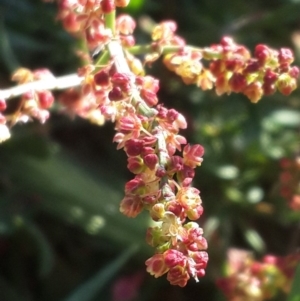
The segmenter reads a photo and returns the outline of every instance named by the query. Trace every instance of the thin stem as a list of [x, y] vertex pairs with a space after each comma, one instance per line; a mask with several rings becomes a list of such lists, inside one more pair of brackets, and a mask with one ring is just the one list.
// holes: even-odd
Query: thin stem
[[0, 99], [8, 99], [17, 97], [29, 91], [38, 90], [61, 90], [80, 85], [83, 79], [75, 73], [72, 74], [51, 79], [48, 78], [46, 79], [35, 81], [19, 85], [8, 89], [0, 90]]
[[149, 107], [139, 95], [139, 91], [135, 88], [134, 79], [134, 75], [131, 71], [125, 58], [123, 51], [123, 49], [119, 41], [113, 40], [107, 46], [110, 56], [112, 59], [116, 68], [117, 72], [121, 73], [125, 73], [129, 75], [131, 75], [132, 85], [133, 86], [132, 99], [133, 105], [137, 107], [140, 112], [145, 116], [151, 117], [152, 116], [156, 115], [156, 110]]
[[110, 13], [106, 14], [104, 14], [105, 23], [105, 27], [111, 29], [113, 36], [115, 36], [115, 31], [116, 25], [115, 27], [116, 17], [116, 10], [114, 10]]

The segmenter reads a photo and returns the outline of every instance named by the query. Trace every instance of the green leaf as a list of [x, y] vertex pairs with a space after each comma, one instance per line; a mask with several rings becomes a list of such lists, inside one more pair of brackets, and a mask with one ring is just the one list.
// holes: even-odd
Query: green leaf
[[288, 297], [287, 301], [300, 301], [300, 284], [300, 263], [299, 263], [296, 269], [296, 273], [295, 274], [293, 283], [291, 291]]
[[38, 274], [40, 277], [44, 277], [48, 275], [52, 269], [54, 264], [54, 258], [53, 251], [50, 244], [45, 236], [37, 226], [33, 223], [29, 221], [25, 220], [24, 221], [23, 226], [25, 230], [29, 233], [34, 241], [37, 250], [38, 270]]
[[130, 257], [136, 253], [138, 249], [137, 245], [133, 245], [127, 249], [117, 258], [105, 267], [98, 272], [95, 276], [83, 284], [73, 292], [66, 298], [62, 301], [90, 301], [97, 296], [97, 295], [118, 272], [122, 267], [126, 263]]
[[262, 238], [258, 232], [256, 230], [248, 228], [248, 229], [245, 230], [244, 234], [245, 238], [248, 242], [253, 248], [255, 250], [258, 252], [262, 253], [266, 248], [265, 244]]

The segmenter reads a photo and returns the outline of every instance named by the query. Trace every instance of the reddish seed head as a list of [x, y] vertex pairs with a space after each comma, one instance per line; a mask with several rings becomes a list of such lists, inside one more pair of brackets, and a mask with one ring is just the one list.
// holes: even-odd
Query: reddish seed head
[[244, 90], [244, 89], [247, 85], [247, 81], [245, 77], [242, 74], [238, 73], [234, 73], [230, 79], [229, 81], [229, 85], [230, 87], [233, 92], [238, 93]]
[[115, 4], [114, 0], [102, 0], [101, 5], [101, 6], [103, 13], [107, 14], [113, 12], [111, 11], [115, 10]]
[[270, 84], [264, 83], [262, 87], [263, 91], [263, 94], [267, 96], [267, 95], [271, 95], [275, 93], [276, 92], [276, 88], [275, 84]]
[[268, 69], [265, 74], [264, 77], [264, 83], [268, 85], [272, 85], [271, 84], [275, 83], [278, 78], [278, 74], [269, 69]]
[[288, 48], [282, 48], [279, 51], [279, 53], [278, 57], [280, 65], [283, 64], [287, 63], [290, 64], [294, 61], [294, 56], [292, 51]]
[[117, 30], [122, 34], [125, 35], [131, 35], [133, 32], [136, 26], [136, 22], [135, 21], [132, 17], [128, 15], [123, 14], [119, 16], [118, 17], [116, 21]]
[[108, 96], [111, 101], [115, 101], [122, 100], [124, 98], [123, 95], [122, 91], [120, 87], [115, 87], [109, 92]]
[[47, 90], [43, 91], [37, 92], [38, 100], [39, 100], [39, 104], [41, 109], [47, 109], [51, 107], [54, 101], [54, 98], [51, 92]]
[[150, 90], [146, 89], [141, 89], [140, 92], [140, 94], [144, 101], [151, 107], [157, 104], [158, 100], [158, 99], [155, 93]]
[[101, 86], [105, 86], [109, 85], [109, 75], [107, 71], [106, 70], [102, 70], [100, 71], [94, 75], [94, 81], [96, 85]]
[[142, 140], [134, 139], [130, 139], [125, 142], [125, 147], [124, 147], [126, 152], [128, 156], [136, 156], [140, 155], [143, 149], [143, 142]]
[[68, 31], [73, 33], [79, 31], [80, 29], [80, 24], [77, 20], [77, 18], [76, 14], [72, 13], [69, 13], [68, 15], [64, 17], [62, 21], [64, 28]]
[[295, 66], [294, 66], [288, 71], [290, 72], [288, 72], [290, 76], [296, 79], [299, 77], [299, 68]]
[[1, 112], [5, 110], [7, 107], [5, 99], [0, 99], [0, 110]]
[[260, 67], [259, 63], [257, 61], [253, 60], [252, 60], [248, 62], [247, 65], [247, 66], [244, 70], [244, 74], [253, 73], [258, 71]]
[[260, 44], [256, 46], [254, 55], [258, 60], [261, 65], [265, 64], [268, 59], [269, 59], [271, 55], [271, 51], [270, 50], [266, 45]]
[[143, 157], [144, 161], [144, 162], [150, 170], [154, 170], [154, 167], [155, 169], [157, 162], [158, 164], [158, 158], [156, 154], [149, 154]]

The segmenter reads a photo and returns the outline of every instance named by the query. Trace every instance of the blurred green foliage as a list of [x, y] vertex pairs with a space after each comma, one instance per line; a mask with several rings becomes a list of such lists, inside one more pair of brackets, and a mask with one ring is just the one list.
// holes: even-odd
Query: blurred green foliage
[[[125, 154], [116, 151], [112, 142], [113, 124], [97, 127], [79, 119], [72, 120], [55, 111], [47, 125], [27, 124], [13, 128], [13, 138], [0, 146], [0, 301], [64, 301], [113, 300], [113, 288], [118, 278], [141, 271], [144, 279], [138, 294], [132, 300], [202, 300], [219, 301], [224, 299], [215, 287], [215, 278], [221, 276], [227, 248], [232, 247], [251, 249], [259, 256], [268, 253], [283, 255], [299, 246], [299, 214], [290, 211], [285, 202], [279, 195], [279, 159], [299, 154], [300, 104], [298, 91], [288, 98], [280, 95], [266, 97], [255, 105], [240, 95], [217, 97], [213, 91], [205, 92], [191, 86], [184, 86], [177, 77], [156, 63], [148, 72], [161, 79], [160, 97], [161, 102], [184, 113], [189, 123], [189, 128], [183, 132], [191, 142], [203, 144], [206, 151], [203, 166], [198, 169], [195, 185], [201, 190], [205, 211], [200, 223], [204, 228], [209, 244], [210, 261], [207, 275], [199, 284], [191, 283], [184, 289], [172, 287], [164, 280], [153, 279], [144, 272], [144, 261], [151, 252], [145, 241], [145, 230], [149, 222], [146, 214], [134, 220], [123, 217], [117, 207], [122, 197], [124, 184], [131, 176], [126, 170]], [[174, 19], [178, 24], [180, 34], [191, 44], [203, 46], [218, 42], [223, 35], [229, 35], [252, 50], [257, 43], [265, 43], [272, 47], [288, 46], [293, 48], [299, 63], [300, 47], [299, 21], [300, 1], [295, 0], [251, 1], [232, 0], [228, 1], [214, 0], [133, 0], [128, 10], [141, 23], [146, 16], [157, 22], [166, 19]], [[56, 5], [38, 0], [0, 0], [0, 87], [10, 86], [9, 75], [18, 66], [30, 68], [47, 67], [57, 75], [74, 72], [79, 65], [76, 55], [77, 41], [66, 34], [55, 18]], [[137, 41], [145, 42], [150, 40], [143, 31], [137, 31]]]

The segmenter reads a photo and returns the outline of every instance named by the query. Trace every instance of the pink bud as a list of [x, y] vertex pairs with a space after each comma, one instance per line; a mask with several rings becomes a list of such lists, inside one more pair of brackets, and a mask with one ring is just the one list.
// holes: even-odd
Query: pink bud
[[229, 85], [232, 91], [236, 93], [238, 93], [244, 90], [244, 89], [247, 85], [247, 81], [244, 75], [243, 75], [239, 73], [234, 73], [230, 79], [229, 81]]
[[107, 70], [102, 70], [98, 72], [94, 75], [94, 81], [96, 85], [101, 86], [105, 86], [109, 85], [109, 74]]
[[140, 155], [143, 149], [143, 141], [138, 139], [130, 139], [125, 142], [125, 146], [124, 148], [128, 156], [136, 156]]
[[186, 262], [186, 257], [182, 252], [172, 249], [165, 251], [164, 256], [166, 265], [170, 268], [177, 266], [185, 266]]
[[110, 13], [115, 10], [115, 1], [113, 0], [102, 0], [101, 2], [101, 6], [103, 13], [107, 14]]
[[194, 168], [197, 166], [201, 165], [202, 161], [203, 161], [202, 157], [204, 154], [204, 148], [200, 145], [199, 144], [193, 145], [188, 144], [184, 147], [183, 152], [183, 160], [184, 164], [193, 168]]
[[158, 158], [156, 154], [149, 154], [143, 157], [144, 161], [144, 162], [150, 170], [154, 170], [158, 162]]
[[1, 98], [0, 99], [0, 112], [6, 111], [5, 110], [7, 107], [5, 99]]
[[148, 105], [149, 106], [151, 107], [157, 104], [158, 100], [158, 99], [155, 93], [150, 90], [144, 89], [142, 88], [140, 92], [140, 94], [143, 99]]
[[121, 202], [120, 205], [120, 212], [129, 217], [135, 217], [141, 212], [143, 208], [143, 204], [141, 202], [139, 197], [137, 196], [125, 196]]
[[132, 17], [128, 15], [122, 14], [123, 15], [119, 15], [116, 21], [117, 30], [122, 34], [125, 35], [129, 35], [133, 34], [133, 32], [136, 26], [136, 22], [135, 21]]
[[144, 164], [142, 158], [138, 157], [130, 157], [126, 160], [128, 161], [127, 167], [132, 173], [136, 174], [140, 174], [144, 169]]
[[147, 267], [147, 272], [148, 272], [156, 278], [157, 278], [168, 272], [169, 269], [165, 263], [163, 254], [155, 254], [155, 255], [148, 259], [145, 263]]
[[278, 60], [279, 58], [279, 62], [280, 66], [282, 64], [288, 63], [286, 64], [291, 64], [294, 60], [294, 56], [292, 51], [288, 48], [281, 48], [279, 51]]
[[47, 90], [43, 91], [41, 91], [37, 92], [38, 99], [39, 101], [40, 108], [45, 109], [47, 109], [51, 107], [54, 101], [54, 98], [51, 92]]

